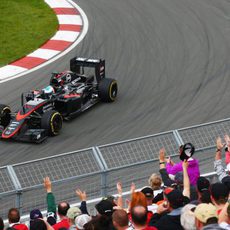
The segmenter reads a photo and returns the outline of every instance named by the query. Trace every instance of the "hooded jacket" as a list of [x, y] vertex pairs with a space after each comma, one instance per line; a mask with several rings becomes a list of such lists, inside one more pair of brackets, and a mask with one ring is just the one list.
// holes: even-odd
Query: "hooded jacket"
[[[198, 160], [191, 158], [187, 161], [189, 162], [188, 169], [188, 175], [190, 180], [190, 184], [192, 185], [196, 185], [198, 177], [200, 176], [199, 164]], [[166, 164], [166, 169], [169, 175], [170, 174], [175, 175], [179, 172], [183, 171], [182, 165], [182, 161], [176, 164], [172, 165], [169, 163]]]
[[[163, 215], [156, 213], [154, 214], [150, 221], [149, 226], [153, 226], [160, 230], [183, 230], [183, 227], [181, 226], [180, 219], [180, 213], [173, 214], [173, 213], [175, 210], [170, 213], [165, 214], [161, 214]], [[181, 210], [181, 208], [177, 209], [180, 210]]]

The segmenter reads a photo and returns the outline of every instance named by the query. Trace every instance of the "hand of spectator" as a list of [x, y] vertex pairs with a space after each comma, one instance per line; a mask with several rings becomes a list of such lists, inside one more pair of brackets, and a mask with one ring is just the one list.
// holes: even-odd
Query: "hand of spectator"
[[167, 158], [166, 162], [169, 163], [171, 163], [171, 157], [170, 156], [168, 157]]
[[224, 137], [226, 145], [227, 145], [228, 149], [229, 152], [230, 150], [230, 137], [227, 135], [224, 136]]
[[127, 209], [129, 213], [130, 211], [131, 201], [128, 199], [125, 200], [126, 204], [126, 205], [128, 208]]
[[43, 220], [46, 225], [46, 229], [49, 230], [54, 230], [54, 228], [47, 222], [48, 221], [44, 219], [40, 219]]
[[123, 209], [123, 208], [117, 205], [113, 207], [113, 210], [119, 210]]
[[169, 207], [169, 205], [167, 201], [166, 201], [162, 202], [162, 203], [158, 205], [157, 212], [159, 214], [161, 214], [167, 211], [168, 211]]
[[159, 152], [159, 160], [160, 162], [164, 162], [165, 160], [165, 149], [163, 148], [161, 148]]
[[166, 161], [168, 163], [172, 165], [174, 165], [175, 164], [171, 158], [170, 156], [169, 156]]
[[182, 165], [183, 169], [187, 170], [188, 168], [189, 162], [186, 160], [185, 159], [182, 163]]
[[218, 161], [216, 160], [221, 160], [222, 159], [221, 152], [220, 151], [216, 151], [215, 160]]
[[221, 150], [220, 151], [216, 151], [215, 160], [221, 160], [221, 151], [224, 145], [223, 146], [222, 141], [220, 137], [219, 136], [216, 140], [216, 144], [217, 150]]
[[87, 198], [86, 193], [85, 191], [82, 191], [79, 189], [76, 190], [76, 195], [78, 196], [81, 201], [86, 201]]
[[52, 192], [52, 184], [49, 177], [45, 177], [43, 181], [45, 182], [43, 183], [45, 188], [47, 192], [48, 193]]
[[132, 181], [131, 186], [130, 188], [131, 194], [135, 192], [136, 188], [135, 183], [134, 184]]
[[122, 184], [123, 183], [119, 182], [117, 184], [117, 190], [119, 195], [122, 195]]
[[223, 147], [224, 146], [220, 137], [219, 136], [216, 140], [216, 145], [217, 149], [220, 149], [220, 151]]

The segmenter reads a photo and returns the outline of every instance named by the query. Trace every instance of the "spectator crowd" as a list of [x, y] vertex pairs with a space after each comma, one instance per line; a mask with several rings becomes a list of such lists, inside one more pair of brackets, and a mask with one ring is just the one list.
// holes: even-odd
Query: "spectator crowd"
[[[12, 207], [8, 212], [8, 223], [4, 225], [2, 218], [0, 218], [0, 230], [6, 229], [11, 230], [105, 230], [191, 230], [207, 230], [230, 229], [230, 202], [229, 198], [230, 182], [230, 177], [228, 173], [230, 169], [230, 138], [226, 134], [224, 145], [220, 137], [216, 141], [216, 149], [214, 161], [214, 169], [218, 177], [218, 182], [212, 183], [205, 177], [200, 176], [199, 164], [198, 160], [194, 158], [195, 149], [192, 143], [187, 143], [179, 147], [179, 163], [174, 163], [170, 157], [166, 157], [166, 152], [164, 148], [160, 149], [159, 154], [159, 174], [152, 174], [149, 179], [144, 188], [137, 190], [132, 182], [130, 190], [131, 194], [126, 207], [124, 204], [122, 185], [119, 181], [117, 184], [117, 197], [109, 195], [101, 199], [95, 206], [97, 213], [95, 216], [89, 214], [87, 208], [87, 201], [86, 192], [77, 189], [76, 194], [81, 200], [80, 207], [72, 206], [65, 200], [56, 205], [55, 196], [52, 191], [52, 184], [49, 177], [44, 178], [44, 187], [46, 191], [47, 213], [43, 215], [39, 209], [33, 209], [30, 213], [30, 219], [28, 223], [22, 223], [20, 220], [20, 214], [18, 209]], [[225, 162], [222, 161], [222, 155], [225, 151]]]

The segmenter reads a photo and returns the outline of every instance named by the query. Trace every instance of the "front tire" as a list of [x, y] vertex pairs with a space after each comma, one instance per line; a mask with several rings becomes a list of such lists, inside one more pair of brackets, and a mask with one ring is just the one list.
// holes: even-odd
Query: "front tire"
[[108, 78], [104, 78], [99, 82], [98, 89], [98, 95], [101, 100], [101, 101], [106, 102], [111, 102], [115, 101], [117, 94], [118, 88], [117, 81], [113, 79]]
[[4, 127], [4, 128], [9, 125], [9, 124], [11, 120], [11, 110], [9, 106], [2, 104], [0, 104], [0, 125]]
[[41, 122], [41, 128], [47, 130], [48, 134], [48, 136], [55, 136], [59, 134], [62, 127], [62, 117], [60, 113], [56, 111], [52, 110], [46, 112], [42, 115]]

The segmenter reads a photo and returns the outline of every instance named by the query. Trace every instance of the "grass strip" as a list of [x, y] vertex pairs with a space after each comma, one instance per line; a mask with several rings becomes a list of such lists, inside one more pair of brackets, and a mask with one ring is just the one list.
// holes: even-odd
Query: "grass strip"
[[51, 8], [42, 0], [0, 0], [0, 28], [1, 32], [0, 39], [0, 67], [5, 65], [30, 53], [40, 47], [45, 42], [54, 35], [58, 28], [58, 21], [56, 16]]

